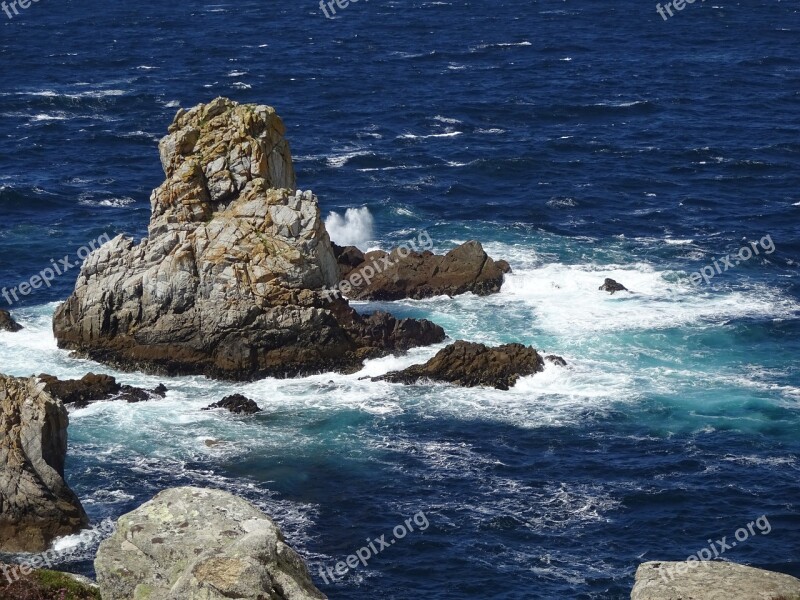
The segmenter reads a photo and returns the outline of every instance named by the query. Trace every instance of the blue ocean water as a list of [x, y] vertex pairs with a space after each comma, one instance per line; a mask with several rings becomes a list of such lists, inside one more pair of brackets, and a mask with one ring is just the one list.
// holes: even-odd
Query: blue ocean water
[[[800, 575], [800, 377], [796, 371], [800, 326], [800, 8], [795, 2], [757, 1], [694, 3], [664, 22], [650, 1], [359, 1], [328, 20], [314, 1], [286, 3], [238, 1], [118, 4], [43, 0], [10, 19], [0, 12], [0, 285], [11, 288], [105, 233], [144, 236], [149, 214], [149, 192], [163, 180], [156, 145], [177, 110], [219, 96], [274, 105], [287, 126], [301, 189], [314, 189], [327, 212], [367, 207], [375, 227], [344, 226], [367, 246], [388, 247], [427, 231], [440, 252], [472, 238], [514, 267], [500, 295], [357, 305], [434, 319], [452, 337], [494, 343], [517, 341], [565, 356], [569, 369], [550, 367], [508, 392], [370, 383], [357, 378], [428, 359], [439, 347], [370, 362], [361, 373], [234, 385], [197, 378], [168, 379], [122, 373], [57, 351], [50, 327], [53, 310], [72, 290], [77, 268], [8, 307], [28, 330], [0, 336], [0, 372], [21, 376], [44, 371], [64, 377], [108, 371], [127, 383], [151, 386], [163, 381], [171, 390], [164, 402], [97, 404], [71, 414], [68, 478], [95, 523], [124, 514], [166, 487], [188, 483], [230, 489], [269, 510], [310, 564], [316, 582], [331, 599], [626, 598], [642, 560], [683, 559], [766, 514], [772, 526], [725, 552], [724, 559]], [[422, 510], [430, 522], [336, 582], [326, 583], [320, 573]], [[242, 419], [198, 410], [233, 390], [247, 394], [267, 410], [256, 418]], [[688, 276], [761, 239], [759, 254], [696, 286]], [[596, 290], [605, 277], [616, 278], [637, 293], [610, 296]], [[93, 547], [62, 567], [90, 574]]]

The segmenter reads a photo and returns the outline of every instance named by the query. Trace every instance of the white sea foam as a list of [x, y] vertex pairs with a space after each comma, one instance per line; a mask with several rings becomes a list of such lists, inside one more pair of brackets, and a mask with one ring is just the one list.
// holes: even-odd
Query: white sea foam
[[343, 216], [335, 212], [331, 212], [325, 220], [325, 225], [332, 241], [343, 246], [352, 245], [363, 246], [373, 238], [374, 218], [367, 207], [348, 208]]

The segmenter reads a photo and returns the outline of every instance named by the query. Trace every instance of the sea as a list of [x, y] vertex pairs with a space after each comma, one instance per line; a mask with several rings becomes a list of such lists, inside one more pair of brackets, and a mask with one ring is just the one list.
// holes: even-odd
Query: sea
[[[75, 265], [49, 283], [0, 303], [26, 330], [0, 334], [0, 373], [22, 377], [45, 372], [67, 379], [100, 372], [139, 387], [168, 386], [166, 399], [142, 403], [102, 402], [71, 412], [66, 480], [82, 500], [98, 535], [57, 540], [58, 568], [90, 575], [101, 527], [173, 485], [224, 488], [253, 502], [272, 516], [307, 562], [316, 585], [332, 600], [542, 599], [621, 600], [629, 597], [639, 563], [683, 559], [728, 542], [715, 558], [800, 576], [800, 4], [791, 0], [718, 0], [688, 4], [664, 19], [650, 0], [374, 0], [320, 6], [313, 0], [122, 2], [43, 0], [0, 20], [0, 286], [10, 291], [65, 257]], [[361, 379], [425, 361], [446, 344], [370, 361], [357, 373], [228, 384], [199, 377], [166, 378], [118, 371], [59, 350], [52, 334], [52, 312], [71, 293], [85, 249], [104, 235], [146, 236], [150, 192], [164, 180], [156, 146], [177, 111], [219, 97], [274, 106], [286, 124], [300, 189], [316, 192], [333, 241], [386, 250], [427, 233], [439, 253], [472, 239], [513, 267], [498, 295], [355, 303], [357, 310], [431, 319], [445, 328], [449, 339], [491, 344], [519, 342], [565, 358], [568, 367], [551, 365], [508, 390], [464, 389], [427, 382], [405, 386]], [[247, 417], [200, 409], [234, 392], [256, 400], [264, 412]], [[342, 575], [335, 566], [380, 537], [395, 541]], [[597, 289], [610, 276], [631, 290], [612, 294]]]

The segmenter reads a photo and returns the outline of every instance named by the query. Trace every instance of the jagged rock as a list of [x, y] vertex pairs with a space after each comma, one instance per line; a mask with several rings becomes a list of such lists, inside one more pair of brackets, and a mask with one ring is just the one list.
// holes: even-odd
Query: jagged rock
[[40, 552], [46, 550], [54, 538], [78, 532], [88, 524], [88, 518], [79, 500], [64, 481], [64, 466], [67, 447], [68, 414], [63, 404], [45, 391], [45, 384], [33, 378], [21, 379], [0, 375], [0, 493], [0, 552]]
[[631, 600], [730, 600], [796, 600], [800, 595], [800, 580], [787, 575], [722, 561], [688, 561], [686, 562], [649, 562], [641, 564], [636, 572], [635, 585], [631, 594]]
[[478, 241], [468, 241], [444, 255], [436, 255], [429, 251], [417, 252], [402, 246], [390, 252], [374, 251], [364, 254], [353, 247], [342, 248], [337, 255], [341, 276], [350, 286], [344, 294], [351, 299], [388, 301], [409, 298], [419, 299], [442, 295], [453, 296], [469, 292], [479, 295], [486, 295], [498, 292], [503, 284], [503, 275], [511, 270], [506, 261], [495, 261], [487, 255]]
[[547, 355], [544, 359], [558, 366], [565, 367], [567, 366], [567, 362], [563, 357], [556, 355]]
[[240, 394], [235, 394], [225, 397], [221, 401], [211, 404], [201, 410], [209, 410], [217, 408], [223, 408], [235, 414], [254, 414], [262, 411], [255, 402]]
[[447, 382], [464, 387], [489, 386], [502, 390], [506, 390], [515, 385], [519, 377], [533, 374], [543, 370], [543, 359], [534, 348], [518, 344], [507, 344], [492, 348], [481, 344], [463, 341], [457, 341], [438, 352], [433, 358], [423, 365], [414, 365], [404, 370], [391, 372], [379, 377], [375, 377], [372, 381], [388, 381], [398, 383], [412, 384], [422, 379], [428, 379]]
[[225, 600], [233, 598], [244, 600], [309, 600], [326, 598], [314, 585], [303, 560], [285, 541], [281, 532], [271, 519], [247, 501], [220, 490], [181, 487], [163, 491], [150, 501], [119, 519], [115, 533], [100, 544], [95, 561], [95, 569], [103, 600], [128, 600], [149, 598], [163, 600]]
[[129, 404], [149, 400], [155, 397], [163, 397], [166, 390], [163, 384], [151, 392], [132, 386], [119, 384], [114, 377], [102, 374], [98, 375], [89, 373], [79, 380], [60, 380], [54, 376], [46, 374], [39, 375], [39, 379], [44, 382], [46, 391], [67, 405], [71, 405], [77, 408], [84, 408], [93, 402], [105, 400], [126, 400]]
[[610, 292], [612, 295], [616, 292], [621, 291], [628, 291], [625, 286], [610, 278], [606, 278], [603, 285], [599, 286], [599, 290], [604, 291]]
[[23, 327], [20, 325], [11, 317], [9, 312], [4, 310], [0, 309], [0, 331], [19, 332]]
[[[153, 192], [149, 236], [138, 244], [120, 235], [86, 259], [72, 295], [54, 314], [54, 331], [60, 347], [119, 368], [169, 374], [199, 374], [228, 379], [251, 379], [267, 376], [285, 377], [331, 370], [349, 372], [361, 367], [364, 356], [379, 355], [428, 342], [414, 339], [415, 327], [402, 329], [382, 348], [376, 340], [364, 340], [361, 333], [371, 325], [344, 302], [331, 303], [322, 292], [338, 283], [339, 270], [314, 194], [295, 190], [294, 174], [281, 120], [269, 106], [241, 105], [222, 98], [178, 113], [159, 149], [167, 180]], [[419, 320], [421, 330], [436, 329], [436, 342], [445, 338], [443, 329]]]

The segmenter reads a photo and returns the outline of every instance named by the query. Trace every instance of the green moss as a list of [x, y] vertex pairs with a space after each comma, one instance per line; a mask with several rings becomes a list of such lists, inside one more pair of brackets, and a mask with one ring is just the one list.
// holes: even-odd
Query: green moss
[[31, 576], [32, 581], [38, 586], [39, 590], [46, 598], [50, 598], [68, 600], [101, 600], [99, 590], [85, 585], [77, 581], [71, 577], [63, 573], [47, 570], [37, 570]]

